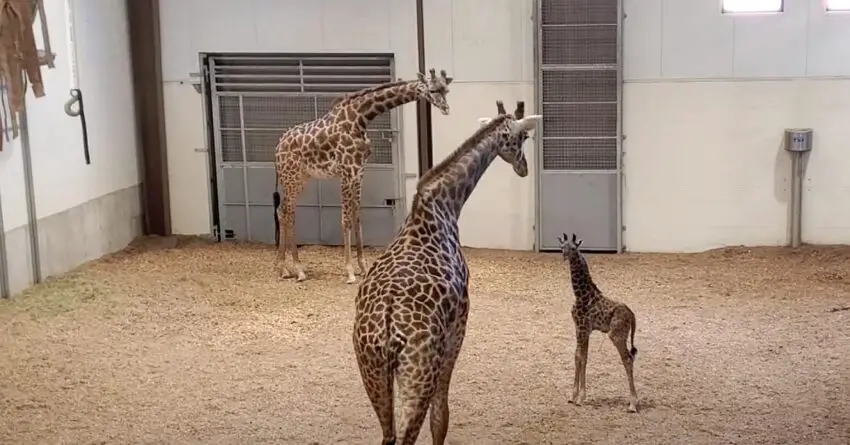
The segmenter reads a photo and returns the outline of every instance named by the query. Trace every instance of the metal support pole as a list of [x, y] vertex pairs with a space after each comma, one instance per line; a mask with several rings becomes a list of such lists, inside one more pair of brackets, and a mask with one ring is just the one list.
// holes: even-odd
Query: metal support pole
[[[420, 177], [433, 166], [433, 153], [431, 127], [431, 105], [426, 101], [420, 99], [417, 103], [417, 124], [419, 164], [419, 173]], [[425, 56], [424, 12], [423, 0], [416, 0], [417, 31], [418, 49], [418, 68], [420, 73], [426, 73]]]
[[21, 139], [21, 148], [23, 160], [25, 186], [30, 240], [33, 284], [39, 284], [42, 280], [37, 217], [35, 200], [31, 150], [27, 117], [27, 106], [25, 98], [22, 101], [23, 105], [20, 112], [19, 124], [21, 129], [20, 135]]
[[8, 273], [7, 252], [5, 238], [5, 231], [3, 219], [2, 200], [0, 198], [0, 298], [6, 299], [10, 297], [10, 286]]
[[790, 244], [792, 248], [798, 248], [801, 244], [801, 231], [802, 209], [803, 167], [803, 152], [791, 152], [792, 170], [791, 193], [791, 199]]

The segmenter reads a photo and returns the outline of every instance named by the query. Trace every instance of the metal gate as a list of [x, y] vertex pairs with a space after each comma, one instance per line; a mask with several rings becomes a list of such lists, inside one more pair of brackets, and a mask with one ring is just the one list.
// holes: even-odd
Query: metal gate
[[590, 250], [621, 250], [620, 216], [621, 72], [621, 23], [620, 0], [537, 0], [536, 11], [537, 99], [544, 115], [542, 129], [536, 137], [543, 156], [538, 156], [538, 203], [537, 218], [538, 250], [558, 249], [557, 236], [563, 232], [574, 232], [584, 239], [584, 246]]
[[[344, 93], [391, 81], [393, 77], [393, 56], [384, 54], [240, 55], [227, 54], [206, 57], [213, 130], [218, 206], [219, 234], [221, 238], [274, 243], [274, 217], [272, 195], [276, 188], [273, 160], [273, 152], [284, 130], [294, 125], [315, 119], [329, 110], [332, 101]], [[361, 218], [365, 245], [385, 246], [396, 234], [405, 208], [401, 191], [401, 153], [398, 134], [398, 108], [378, 117], [369, 125], [368, 134], [372, 142], [372, 152], [364, 171]], [[311, 179], [302, 193], [296, 208], [296, 239], [298, 244], [342, 245], [340, 179]]]

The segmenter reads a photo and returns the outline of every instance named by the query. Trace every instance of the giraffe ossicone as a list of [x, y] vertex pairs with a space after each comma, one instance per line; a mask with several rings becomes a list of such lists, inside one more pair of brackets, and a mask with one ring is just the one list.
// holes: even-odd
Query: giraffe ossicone
[[[514, 115], [502, 113], [477, 130], [453, 152], [419, 179], [411, 208], [396, 237], [372, 265], [360, 284], [355, 301], [355, 316], [352, 339], [362, 382], [382, 429], [382, 444], [414, 445], [425, 419], [429, 414], [432, 445], [445, 444], [449, 420], [448, 393], [453, 370], [464, 340], [469, 306], [469, 270], [461, 250], [458, 222], [463, 206], [492, 161], [498, 157], [511, 164], [518, 176], [527, 176], [527, 165], [523, 150], [529, 132], [539, 120], [531, 119], [527, 125], [515, 125], [523, 116], [523, 106], [519, 103]], [[393, 386], [397, 389], [402, 407], [400, 426], [397, 433], [394, 420]]]
[[[348, 284], [357, 282], [352, 261], [352, 236], [356, 249], [357, 262], [361, 273], [367, 272], [363, 256], [363, 233], [360, 214], [364, 166], [371, 153], [371, 143], [367, 134], [367, 125], [378, 116], [404, 104], [418, 100], [425, 100], [444, 114], [450, 114], [446, 95], [453, 78], [447, 76], [444, 69], [436, 76], [436, 70], [432, 68], [428, 77], [420, 72], [414, 80], [396, 80], [345, 94], [335, 100], [329, 110], [317, 119], [296, 125], [283, 132], [274, 152], [276, 183], [283, 191], [282, 197], [276, 188], [273, 195], [275, 207], [275, 240], [278, 247], [277, 262], [281, 278], [294, 275], [297, 282], [306, 279], [304, 268], [299, 259], [295, 238], [295, 210], [297, 201], [308, 181], [314, 178], [339, 178], [341, 187], [341, 219], [344, 247], [344, 261]], [[293, 268], [286, 265], [288, 251], [292, 252]]]

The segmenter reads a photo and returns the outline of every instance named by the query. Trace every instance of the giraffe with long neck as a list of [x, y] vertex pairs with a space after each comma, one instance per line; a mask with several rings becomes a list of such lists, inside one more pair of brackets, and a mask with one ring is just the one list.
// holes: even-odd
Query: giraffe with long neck
[[[569, 264], [571, 283], [575, 299], [571, 312], [576, 331], [575, 371], [573, 392], [569, 402], [579, 406], [584, 402], [586, 391], [586, 369], [590, 335], [595, 329], [607, 334], [617, 349], [626, 372], [630, 394], [628, 411], [637, 412], [637, 397], [633, 375], [633, 365], [637, 352], [634, 342], [636, 326], [636, 316], [626, 304], [605, 297], [592, 278], [586, 259], [579, 249], [583, 241], [573, 234], [571, 239], [564, 234], [559, 239], [564, 260]], [[628, 338], [631, 337], [631, 348], [628, 347]]]
[[[443, 69], [438, 77], [432, 68], [428, 77], [419, 72], [417, 79], [408, 81], [401, 80], [382, 84], [344, 95], [336, 100], [325, 114], [317, 119], [294, 126], [283, 133], [275, 149], [275, 164], [276, 180], [283, 190], [283, 197], [275, 190], [273, 198], [275, 206], [275, 241], [278, 247], [278, 264], [280, 276], [284, 278], [294, 274], [297, 282], [306, 279], [304, 268], [299, 259], [295, 237], [295, 210], [298, 199], [308, 181], [313, 178], [339, 178], [341, 186], [341, 220], [344, 245], [344, 260], [348, 284], [356, 281], [351, 255], [352, 234], [356, 245], [357, 263], [362, 274], [366, 269], [363, 258], [362, 231], [360, 211], [364, 165], [371, 153], [371, 147], [367, 132], [367, 125], [378, 116], [392, 109], [416, 100], [426, 100], [446, 115], [450, 114], [446, 98], [451, 80]], [[287, 249], [291, 251], [293, 268], [286, 266]]]
[[[481, 127], [448, 157], [420, 178], [410, 211], [396, 237], [372, 265], [360, 284], [355, 301], [356, 312], [352, 338], [362, 382], [382, 428], [382, 445], [414, 445], [430, 408], [430, 428], [433, 445], [444, 445], [449, 423], [448, 391], [453, 370], [464, 340], [469, 306], [468, 292], [469, 270], [461, 249], [458, 221], [464, 205], [492, 161], [498, 156], [509, 163], [518, 176], [527, 177], [528, 167], [522, 146], [542, 116], [523, 116], [523, 106], [520, 102], [514, 115], [502, 114], [494, 119], [480, 118]], [[397, 434], [393, 415], [394, 411], [393, 388], [395, 383], [401, 404], [400, 427]]]

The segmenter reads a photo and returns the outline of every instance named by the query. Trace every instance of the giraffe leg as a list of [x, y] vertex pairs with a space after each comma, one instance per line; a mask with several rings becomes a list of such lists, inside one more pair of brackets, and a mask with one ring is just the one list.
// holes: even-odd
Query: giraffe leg
[[[306, 277], [303, 266], [299, 259], [296, 241], [295, 224], [295, 219], [296, 205], [302, 191], [308, 179], [307, 177], [302, 177], [298, 178], [288, 178], [284, 182], [284, 194], [281, 207], [284, 215], [281, 225], [284, 237], [282, 241], [279, 251], [283, 255], [281, 259], [285, 262], [285, 255], [288, 248], [291, 252], [293, 262], [293, 266], [297, 282], [303, 281]], [[290, 274], [293, 270], [288, 269]]]
[[[354, 345], [358, 366], [363, 384], [382, 429], [382, 445], [395, 445], [396, 439], [394, 422], [393, 377], [390, 365], [383, 360], [384, 353], [383, 344], [367, 344], [367, 338], [374, 338], [359, 335], [355, 328]], [[378, 368], [372, 364], [381, 364]]]
[[633, 370], [633, 366], [634, 358], [627, 346], [627, 342], [630, 326], [627, 320], [619, 320], [615, 319], [612, 323], [612, 328], [609, 334], [609, 337], [617, 349], [626, 372], [630, 394], [628, 412], [637, 412], [637, 396], [634, 383]]
[[572, 397], [569, 400], [570, 403], [574, 403], [578, 406], [582, 405], [585, 397], [584, 378], [586, 367], [589, 342], [589, 333], [585, 331], [577, 326], [576, 333], [577, 343], [575, 353], [575, 373]]
[[[342, 204], [342, 229], [344, 244], [344, 255], [345, 267], [348, 277], [346, 283], [351, 284], [356, 282], [351, 256], [351, 243], [352, 233], [359, 225], [360, 200], [361, 192], [361, 183], [360, 178], [343, 177], [341, 180]], [[358, 245], [358, 260], [361, 261], [362, 252], [362, 248]], [[359, 231], [356, 236], [359, 243], [360, 239]], [[353, 225], [357, 222], [358, 226]]]
[[398, 433], [398, 445], [415, 445], [425, 419], [428, 413], [429, 406], [437, 391], [442, 367], [440, 361], [434, 359], [439, 350], [437, 346], [438, 338], [425, 334], [426, 338], [420, 333], [413, 336], [404, 348], [399, 356], [398, 373], [396, 379], [401, 405], [401, 415]]
[[457, 332], [456, 342], [448, 354], [447, 361], [441, 373], [437, 389], [431, 404], [429, 416], [432, 439], [432, 445], [444, 445], [449, 423], [449, 417], [448, 394], [454, 367], [462, 345], [465, 334], [465, 319], [460, 323], [463, 327]]
[[286, 208], [282, 206], [279, 206], [276, 212], [276, 217], [278, 220], [278, 226], [281, 232], [277, 247], [277, 264], [280, 278], [283, 279], [291, 276], [291, 272], [286, 265], [286, 257], [288, 242], [288, 237], [287, 222], [289, 216], [285, 214]]
[[367, 270], [364, 262], [363, 255], [363, 231], [360, 217], [360, 213], [358, 210], [354, 215], [356, 221], [353, 225], [354, 229], [354, 237], [356, 248], [357, 260], [360, 274], [365, 274]]

